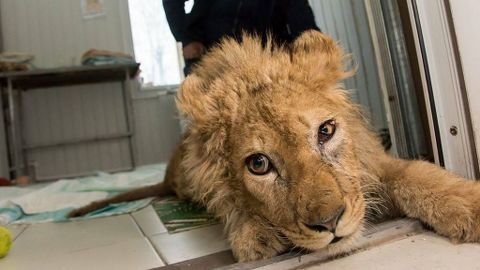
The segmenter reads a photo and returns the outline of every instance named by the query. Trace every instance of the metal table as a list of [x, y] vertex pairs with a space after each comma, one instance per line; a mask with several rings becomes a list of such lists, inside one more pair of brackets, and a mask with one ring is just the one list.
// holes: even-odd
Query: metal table
[[[0, 108], [6, 103], [8, 111], [5, 117], [8, 122], [9, 139], [8, 143], [10, 150], [10, 172], [12, 179], [20, 176], [29, 175], [29, 169], [26, 151], [28, 149], [85, 143], [89, 142], [122, 138], [129, 138], [129, 144], [132, 168], [135, 168], [136, 156], [136, 152], [135, 145], [132, 138], [134, 132], [132, 99], [129, 80], [136, 75], [139, 69], [139, 64], [120, 65], [82, 66], [14, 72], [0, 73]], [[127, 125], [127, 130], [125, 133], [99, 137], [80, 139], [82, 140], [61, 141], [50, 144], [34, 145], [25, 145], [25, 139], [22, 130], [22, 92], [49, 87], [67, 86], [106, 82], [111, 82], [113, 81], [122, 81], [122, 86], [123, 100], [125, 108], [125, 117]], [[5, 103], [1, 99], [6, 97]], [[18, 94], [18, 98], [15, 98], [15, 94]]]

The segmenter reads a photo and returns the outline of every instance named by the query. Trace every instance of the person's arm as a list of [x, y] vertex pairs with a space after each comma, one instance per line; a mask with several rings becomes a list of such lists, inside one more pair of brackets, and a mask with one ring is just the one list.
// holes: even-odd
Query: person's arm
[[186, 16], [184, 8], [185, 0], [163, 0], [163, 4], [166, 17], [173, 35], [177, 41], [182, 43], [183, 51], [183, 55], [185, 59], [197, 59], [205, 52], [205, 48], [202, 42], [192, 34], [188, 32], [186, 22]]

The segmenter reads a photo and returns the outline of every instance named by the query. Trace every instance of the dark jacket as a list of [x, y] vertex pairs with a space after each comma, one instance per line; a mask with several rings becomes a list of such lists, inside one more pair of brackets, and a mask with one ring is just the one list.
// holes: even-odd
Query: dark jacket
[[315, 29], [319, 30], [315, 23], [314, 16], [307, 0], [195, 0], [194, 6], [189, 14], [185, 14], [184, 9], [184, 4], [185, 0], [163, 0], [164, 9], [172, 32], [177, 41], [181, 42], [184, 46], [192, 41], [201, 41], [207, 48], [220, 40], [223, 36], [240, 37], [242, 32], [256, 33], [262, 35], [263, 39], [270, 32], [277, 42], [290, 42], [298, 36], [302, 32], [309, 29]]

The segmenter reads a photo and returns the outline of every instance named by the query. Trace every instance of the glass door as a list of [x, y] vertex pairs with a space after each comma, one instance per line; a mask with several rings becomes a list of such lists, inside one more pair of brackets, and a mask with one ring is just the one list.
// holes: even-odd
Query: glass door
[[464, 84], [453, 31], [450, 9], [448, 0], [434, 1], [408, 0], [365, 0], [361, 1], [347, 0], [319, 0], [310, 2], [318, 24], [322, 31], [331, 35], [341, 43], [347, 53], [351, 53], [359, 67], [357, 75], [345, 82], [347, 88], [352, 89], [352, 98], [363, 106], [374, 127], [382, 137], [385, 147], [393, 154], [403, 158], [425, 159], [436, 163], [456, 173], [469, 178], [478, 177], [478, 165]]

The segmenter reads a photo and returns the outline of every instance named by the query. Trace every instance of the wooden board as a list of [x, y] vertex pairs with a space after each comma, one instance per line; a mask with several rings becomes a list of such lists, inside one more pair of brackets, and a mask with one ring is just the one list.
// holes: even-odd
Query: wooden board
[[[179, 263], [157, 268], [157, 270], [180, 270], [201, 269], [236, 270], [259, 269], [267, 270], [288, 269], [299, 269], [331, 260], [332, 258], [329, 254], [324, 251], [320, 251], [307, 254], [302, 254], [296, 251], [293, 251], [270, 259], [245, 263], [235, 263], [230, 250], [221, 252]], [[371, 227], [361, 236], [356, 245], [356, 252], [408, 237], [425, 231], [420, 222], [415, 220], [407, 219], [400, 219], [382, 223]]]

